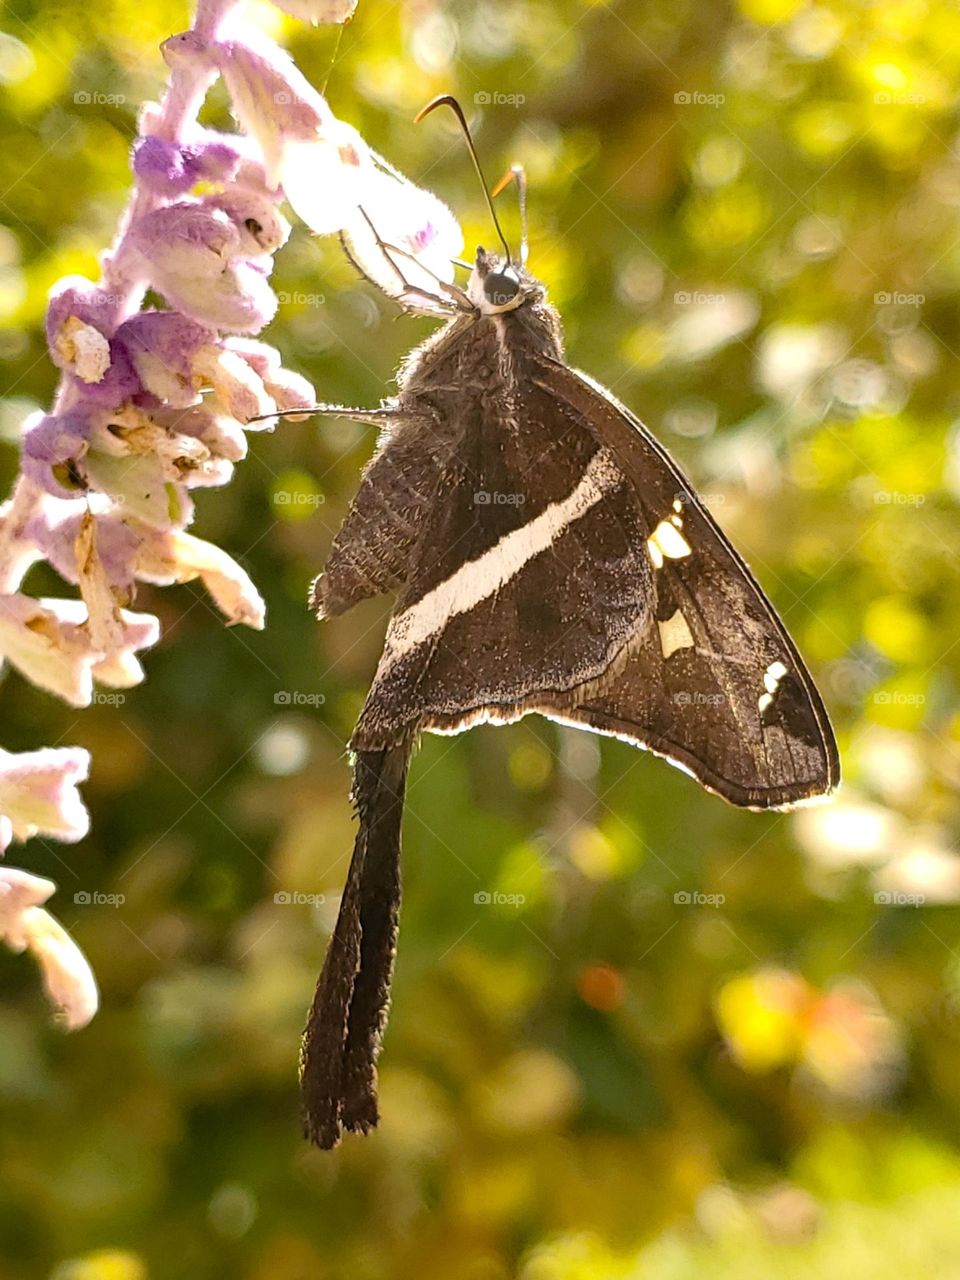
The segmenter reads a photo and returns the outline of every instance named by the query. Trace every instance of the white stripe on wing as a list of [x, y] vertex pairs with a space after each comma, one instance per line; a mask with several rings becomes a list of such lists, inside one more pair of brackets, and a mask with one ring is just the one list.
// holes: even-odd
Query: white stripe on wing
[[489, 550], [474, 560], [465, 562], [455, 573], [393, 619], [389, 629], [379, 675], [427, 638], [444, 628], [450, 618], [468, 611], [498, 591], [524, 568], [529, 561], [549, 548], [570, 525], [594, 507], [606, 493], [616, 488], [623, 478], [608, 449], [600, 449], [592, 457], [580, 481], [567, 498], [551, 504], [530, 522], [504, 536]]

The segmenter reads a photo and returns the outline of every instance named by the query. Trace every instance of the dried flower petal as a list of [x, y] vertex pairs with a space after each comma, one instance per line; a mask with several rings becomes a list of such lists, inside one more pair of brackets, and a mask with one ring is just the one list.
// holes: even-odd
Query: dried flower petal
[[[73, 706], [88, 706], [93, 699], [93, 668], [106, 657], [105, 651], [94, 647], [87, 627], [88, 615], [84, 602], [44, 598], [36, 599], [19, 594], [0, 597], [0, 661], [6, 660], [34, 684], [55, 694]], [[153, 646], [159, 637], [159, 623], [150, 615], [133, 613], [123, 610], [120, 615], [123, 628], [120, 643], [123, 649], [133, 651]]]
[[218, 606], [232, 624], [241, 623], [259, 630], [264, 626], [265, 604], [248, 575], [226, 552], [212, 544], [186, 533], [178, 532], [145, 543], [138, 561], [137, 574], [143, 580], [165, 585], [175, 582], [185, 583], [200, 578]]
[[5, 939], [14, 950], [29, 949], [40, 967], [46, 994], [58, 1011], [58, 1017], [67, 1031], [79, 1030], [92, 1020], [99, 1006], [99, 995], [94, 975], [83, 953], [60, 923], [43, 908], [33, 907], [27, 909], [20, 918], [17, 931]]
[[71, 275], [63, 278], [54, 285], [50, 293], [45, 320], [47, 342], [53, 364], [68, 372], [74, 372], [76, 360], [72, 338], [63, 331], [68, 326], [74, 329], [79, 325], [99, 329], [105, 341], [109, 331], [110, 317], [117, 298], [84, 276]]
[[197, 372], [203, 375], [216, 392], [218, 401], [231, 416], [241, 422], [260, 414], [270, 413], [276, 406], [267, 393], [262, 380], [246, 361], [236, 352], [219, 347], [209, 346], [197, 353], [195, 361]]
[[113, 584], [97, 552], [97, 521], [89, 511], [82, 516], [75, 544], [75, 557], [80, 592], [88, 612], [87, 630], [93, 647], [105, 655], [124, 648], [124, 630], [120, 607], [121, 593]]

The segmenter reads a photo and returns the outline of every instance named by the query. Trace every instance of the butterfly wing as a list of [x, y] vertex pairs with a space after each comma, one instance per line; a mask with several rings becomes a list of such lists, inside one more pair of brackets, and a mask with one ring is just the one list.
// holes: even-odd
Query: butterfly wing
[[379, 749], [413, 727], [453, 733], [480, 721], [508, 722], [532, 711], [634, 742], [667, 758], [735, 805], [778, 809], [830, 792], [840, 778], [836, 745], [822, 701], [793, 643], [764, 594], [672, 460], [631, 413], [583, 376], [544, 354], [527, 355], [509, 421], [494, 431], [480, 404], [461, 410], [461, 433], [440, 499], [423, 517], [423, 532], [412, 553], [381, 663], [353, 741], [361, 750]]
[[758, 584], [668, 454], [625, 407], [588, 378], [554, 361], [544, 361], [535, 377], [570, 411], [587, 419], [596, 437], [615, 453], [643, 514], [653, 575], [654, 625], [638, 629], [605, 677], [584, 686], [553, 713], [580, 725], [622, 737], [670, 759], [734, 804], [758, 808], [784, 808], [831, 792], [839, 782], [840, 767], [835, 739], [821, 697], [791, 638]]

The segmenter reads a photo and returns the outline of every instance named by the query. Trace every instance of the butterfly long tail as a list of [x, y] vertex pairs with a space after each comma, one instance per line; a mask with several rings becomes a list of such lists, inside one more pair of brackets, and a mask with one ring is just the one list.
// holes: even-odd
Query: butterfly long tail
[[336, 1146], [344, 1132], [366, 1132], [378, 1123], [375, 1065], [387, 1016], [400, 904], [400, 832], [406, 777], [413, 742], [411, 738], [385, 750], [356, 752], [353, 797], [360, 822], [336, 926], [330, 943], [301, 1044], [300, 1073], [305, 1132], [312, 1142], [325, 1150]]

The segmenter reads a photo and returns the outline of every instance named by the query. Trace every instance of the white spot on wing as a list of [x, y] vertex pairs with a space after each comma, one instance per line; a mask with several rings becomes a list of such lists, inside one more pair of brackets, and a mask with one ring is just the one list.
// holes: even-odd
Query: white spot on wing
[[665, 558], [678, 559], [691, 555], [691, 547], [681, 532], [668, 520], [662, 520], [647, 541], [648, 550], [655, 567], [660, 569]]
[[674, 652], [694, 646], [694, 639], [682, 611], [678, 610], [666, 621], [658, 621], [657, 625], [659, 630], [661, 648], [664, 659], [668, 659]]
[[763, 681], [765, 692], [758, 698], [758, 709], [761, 716], [773, 702], [781, 681], [789, 670], [782, 661], [776, 660], [768, 666], [763, 675]]
[[776, 692], [782, 679], [787, 673], [787, 667], [779, 660], [769, 665], [763, 676], [763, 681], [766, 691], [772, 695]]

